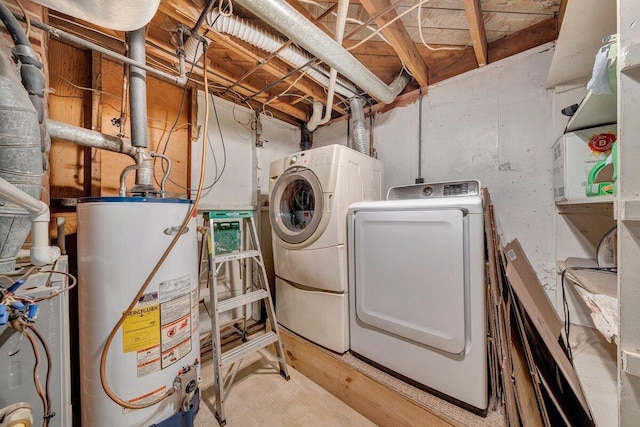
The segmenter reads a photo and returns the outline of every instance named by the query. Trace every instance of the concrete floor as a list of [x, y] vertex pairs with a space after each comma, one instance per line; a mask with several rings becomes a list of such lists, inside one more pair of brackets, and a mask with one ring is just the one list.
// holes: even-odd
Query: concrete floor
[[[290, 381], [286, 381], [279, 373], [278, 365], [274, 358], [266, 352], [259, 352], [247, 357], [242, 364], [225, 405], [227, 427], [290, 427], [312, 427], [364, 427], [376, 425], [306, 377], [289, 366]], [[196, 427], [216, 427], [218, 423], [214, 416], [215, 391], [213, 385], [213, 362], [210, 356], [203, 359], [202, 370], [202, 399], [196, 421]]]

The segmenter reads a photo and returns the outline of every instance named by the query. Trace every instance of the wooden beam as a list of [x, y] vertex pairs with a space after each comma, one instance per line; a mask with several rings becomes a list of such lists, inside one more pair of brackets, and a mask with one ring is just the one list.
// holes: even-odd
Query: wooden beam
[[568, 2], [568, 0], [561, 0], [557, 14], [557, 26], [558, 32], [561, 30], [562, 24], [565, 14]]
[[492, 63], [543, 44], [556, 40], [558, 33], [556, 17], [551, 17], [539, 23], [497, 40], [489, 44], [489, 62]]
[[[263, 62], [265, 58], [264, 52], [245, 43], [241, 43], [224, 34], [221, 34], [209, 27], [210, 31], [206, 36], [215, 42], [254, 63]], [[170, 5], [162, 0], [159, 10], [171, 18], [183, 23], [188, 26], [192, 26], [195, 22], [195, 18], [191, 13], [189, 9], [180, 4]], [[315, 99], [325, 99], [326, 95], [323, 88], [318, 84], [313, 83], [310, 78], [305, 77], [296, 84], [296, 88], [305, 94], [311, 96]], [[287, 74], [293, 69], [279, 60], [274, 59], [265, 64], [262, 69], [266, 72], [277, 78]], [[295, 74], [284, 81], [291, 83], [299, 76]], [[345, 109], [333, 107], [341, 114], [345, 114]]]
[[478, 65], [481, 67], [486, 65], [488, 60], [488, 49], [483, 17], [480, 0], [464, 0], [464, 4], [473, 45]]
[[[424, 87], [428, 86], [428, 68], [403, 24], [398, 20], [381, 31], [391, 44], [399, 57], [420, 85]], [[389, 0], [361, 0], [361, 4], [371, 16], [376, 15], [377, 12], [386, 8], [391, 4]], [[396, 11], [391, 11], [375, 19], [377, 25], [381, 27], [397, 16]]]
[[[227, 86], [236, 79], [236, 75], [232, 72], [226, 70], [219, 66], [212, 67], [210, 59], [208, 57], [208, 75], [209, 79], [223, 86]], [[307, 121], [309, 117], [308, 111], [294, 107], [289, 103], [276, 99], [268, 104], [273, 108], [281, 111], [299, 120]], [[174, 59], [173, 55], [166, 53], [167, 46], [161, 40], [152, 40], [153, 43], [160, 48], [150, 47], [147, 48], [147, 53], [166, 62], [168, 67]], [[248, 96], [259, 91], [261, 89], [245, 81], [240, 85], [234, 86], [234, 91], [244, 96]], [[265, 92], [255, 97], [256, 101], [263, 103], [278, 95], [273, 93]], [[202, 67], [194, 67], [192, 75], [202, 77]], [[202, 88], [202, 81], [191, 78], [193, 82]], [[228, 99], [235, 100], [230, 93]], [[165, 48], [165, 50], [158, 49]]]
[[379, 426], [408, 427], [452, 427], [460, 423], [449, 422], [447, 415], [436, 413], [437, 407], [430, 408], [411, 400], [389, 386], [371, 378], [343, 361], [341, 357], [325, 350], [301, 338], [282, 327], [280, 333], [283, 344], [286, 359], [289, 366], [302, 374]]

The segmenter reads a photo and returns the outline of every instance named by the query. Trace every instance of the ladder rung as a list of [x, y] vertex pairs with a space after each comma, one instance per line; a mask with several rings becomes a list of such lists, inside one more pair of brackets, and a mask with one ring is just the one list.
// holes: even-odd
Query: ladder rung
[[256, 257], [260, 255], [260, 251], [256, 250], [250, 250], [248, 251], [238, 252], [220, 255], [216, 255], [213, 260], [217, 263], [253, 257]]
[[218, 309], [219, 313], [231, 310], [235, 308], [243, 306], [253, 302], [267, 298], [269, 294], [264, 288], [259, 290], [255, 291], [227, 299], [218, 303]]
[[260, 336], [252, 339], [231, 350], [222, 354], [221, 359], [221, 366], [227, 366], [243, 358], [249, 354], [261, 349], [277, 341], [278, 341], [278, 336], [274, 331], [270, 331]]

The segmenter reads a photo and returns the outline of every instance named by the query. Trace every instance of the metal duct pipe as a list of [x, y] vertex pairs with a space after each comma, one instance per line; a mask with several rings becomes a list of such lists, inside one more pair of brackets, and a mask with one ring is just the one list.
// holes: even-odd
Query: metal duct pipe
[[269, 24], [325, 63], [334, 68], [379, 101], [386, 103], [392, 102], [398, 94], [397, 86], [388, 86], [363, 65], [352, 55], [334, 40], [319, 29], [291, 6], [283, 0], [235, 0], [239, 4]]
[[[131, 138], [133, 147], [142, 147], [146, 148], [148, 146], [147, 125], [147, 106], [146, 83], [146, 70], [130, 64], [129, 69], [130, 83], [129, 100], [130, 104], [131, 128]], [[146, 63], [145, 42], [145, 28], [140, 29], [126, 33], [126, 39], [128, 47], [127, 56], [133, 60], [142, 63]]]
[[110, 151], [129, 155], [135, 159], [138, 151], [132, 145], [129, 139], [115, 137], [87, 129], [48, 119], [45, 122], [45, 126], [51, 138], [72, 142], [84, 146], [102, 149]]
[[[147, 150], [148, 145], [147, 122], [147, 106], [146, 73], [142, 68], [130, 65], [129, 70], [130, 81], [129, 92], [131, 139], [132, 146], [137, 148], [136, 167], [136, 185], [130, 190], [134, 193], [157, 193], [153, 183], [153, 159]], [[128, 46], [128, 55], [131, 59], [142, 63], [146, 62], [145, 43], [145, 28], [125, 33]]]
[[369, 154], [369, 150], [366, 138], [366, 131], [364, 117], [363, 102], [361, 98], [355, 97], [350, 102], [352, 121], [352, 139], [353, 147], [359, 152], [368, 156]]

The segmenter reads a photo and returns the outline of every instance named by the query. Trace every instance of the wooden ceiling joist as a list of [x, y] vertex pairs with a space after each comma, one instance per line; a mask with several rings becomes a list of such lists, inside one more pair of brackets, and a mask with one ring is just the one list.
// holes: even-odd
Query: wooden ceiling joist
[[[236, 40], [229, 36], [219, 33], [212, 28], [208, 27], [210, 31], [208, 32], [206, 37], [232, 51], [255, 63], [263, 62], [266, 57], [262, 51], [247, 44]], [[195, 24], [197, 18], [194, 17], [190, 9], [181, 4], [168, 5], [165, 1], [160, 3], [159, 10], [176, 21], [186, 23], [189, 25]], [[326, 96], [323, 88], [319, 85], [314, 83], [309, 79], [302, 79], [297, 82], [296, 87], [305, 94], [316, 99], [324, 99]], [[292, 68], [279, 59], [272, 59], [260, 68], [275, 77], [278, 78], [291, 72]], [[296, 74], [284, 80], [289, 84], [293, 83], [298, 75]], [[346, 110], [333, 106], [340, 114], [344, 114]]]
[[464, 0], [465, 9], [474, 50], [478, 64], [481, 67], [486, 65], [488, 60], [488, 49], [483, 17], [480, 0]]
[[[392, 24], [383, 29], [382, 32], [389, 41], [400, 58], [409, 71], [420, 85], [425, 87], [429, 84], [428, 77], [428, 67], [420, 55], [406, 29], [399, 19]], [[360, 2], [370, 16], [374, 16], [381, 10], [388, 8], [391, 4], [389, 0], [361, 0]], [[381, 27], [397, 16], [396, 11], [390, 11], [375, 20], [377, 25]]]

